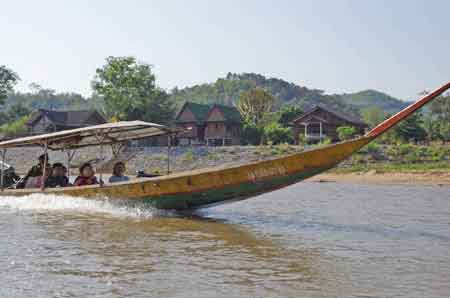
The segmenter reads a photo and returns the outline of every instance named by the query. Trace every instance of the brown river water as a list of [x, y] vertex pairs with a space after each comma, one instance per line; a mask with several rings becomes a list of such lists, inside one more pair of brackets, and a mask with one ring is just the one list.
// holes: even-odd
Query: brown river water
[[450, 297], [450, 187], [398, 186], [363, 185], [305, 182], [256, 198], [186, 214], [156, 211], [145, 206], [38, 195], [22, 198], [0, 198], [0, 297]]

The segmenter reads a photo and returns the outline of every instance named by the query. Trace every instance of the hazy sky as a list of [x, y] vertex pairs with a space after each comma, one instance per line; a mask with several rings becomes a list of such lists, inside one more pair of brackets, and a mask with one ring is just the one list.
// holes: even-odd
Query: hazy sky
[[366, 89], [377, 89], [404, 99], [414, 99], [421, 90], [435, 88], [450, 79], [450, 1], [374, 0], [286, 1], [198, 1], [76, 0], [72, 1], [28, 0], [0, 0], [0, 62], [15, 70], [22, 79], [18, 89], [26, 90], [29, 83], [34, 82], [59, 91], [76, 91], [88, 96], [91, 92], [90, 83], [96, 68], [104, 63], [104, 57], [132, 55], [145, 62], [153, 64], [159, 86], [168, 89], [213, 81], [229, 72], [254, 72], [287, 80], [303, 86], [323, 89], [329, 93], [350, 92]]

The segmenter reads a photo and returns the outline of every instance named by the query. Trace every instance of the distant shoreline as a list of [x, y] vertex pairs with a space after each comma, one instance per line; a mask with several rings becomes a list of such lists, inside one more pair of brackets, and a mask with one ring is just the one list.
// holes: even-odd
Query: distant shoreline
[[375, 171], [371, 171], [367, 172], [339, 173], [334, 173], [332, 172], [320, 174], [306, 180], [310, 182], [326, 182], [349, 183], [363, 184], [386, 185], [409, 185], [432, 186], [450, 186], [450, 172], [400, 172], [378, 173]]

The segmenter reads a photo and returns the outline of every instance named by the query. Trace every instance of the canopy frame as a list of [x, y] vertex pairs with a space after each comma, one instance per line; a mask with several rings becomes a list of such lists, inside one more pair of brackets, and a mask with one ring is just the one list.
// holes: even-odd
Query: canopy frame
[[61, 150], [76, 149], [86, 147], [99, 145], [98, 136], [102, 135], [102, 145], [107, 145], [126, 142], [145, 138], [171, 134], [179, 131], [159, 124], [140, 121], [121, 121], [123, 122], [109, 123], [98, 125], [40, 135], [21, 138], [0, 142], [0, 149], [6, 148], [37, 146], [46, 147], [51, 150]]

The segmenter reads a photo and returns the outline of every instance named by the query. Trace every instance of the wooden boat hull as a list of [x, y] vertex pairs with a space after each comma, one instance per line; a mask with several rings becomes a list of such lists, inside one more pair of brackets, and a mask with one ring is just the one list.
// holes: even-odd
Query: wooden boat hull
[[373, 137], [363, 137], [357, 139], [291, 155], [285, 157], [227, 168], [218, 167], [185, 172], [153, 178], [144, 178], [133, 181], [101, 186], [93, 186], [47, 189], [43, 191], [36, 190], [5, 190], [0, 194], [6, 196], [23, 196], [35, 193], [43, 193], [77, 197], [137, 200], [142, 201], [160, 209], [174, 209], [179, 210], [200, 208], [212, 205], [248, 198], [293, 184], [327, 170], [331, 168], [371, 141]]

